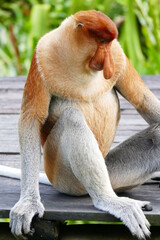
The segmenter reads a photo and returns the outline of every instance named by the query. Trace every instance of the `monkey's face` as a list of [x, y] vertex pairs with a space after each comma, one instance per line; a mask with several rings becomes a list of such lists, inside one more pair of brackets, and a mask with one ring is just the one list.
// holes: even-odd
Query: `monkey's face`
[[[73, 17], [75, 19], [76, 23], [76, 27], [75, 29], [76, 33], [75, 38], [78, 44], [82, 49], [86, 48], [88, 50], [88, 54], [90, 55], [89, 63], [89, 67], [94, 70], [98, 71], [103, 69], [104, 75], [105, 78], [108, 79], [112, 77], [114, 70], [114, 65], [113, 60], [111, 54], [111, 44], [114, 39], [118, 37], [118, 32], [116, 26], [112, 20], [107, 16], [103, 14], [100, 12], [94, 10], [90, 10], [88, 11], [81, 11], [76, 13]], [[91, 47], [94, 46], [94, 48]]]
[[77, 81], [77, 84], [86, 83], [90, 82], [92, 79], [93, 73], [103, 70], [104, 78], [109, 79], [111, 78], [114, 72], [114, 62], [112, 56], [111, 49], [112, 41], [118, 36], [118, 32], [116, 27], [110, 18], [103, 14], [94, 10], [88, 11], [82, 11], [78, 12], [72, 16], [63, 21], [61, 25], [56, 29], [43, 36], [40, 40], [37, 47], [37, 57], [40, 65], [43, 72], [47, 79], [51, 79], [50, 74], [56, 76], [60, 79], [67, 79], [71, 81]]

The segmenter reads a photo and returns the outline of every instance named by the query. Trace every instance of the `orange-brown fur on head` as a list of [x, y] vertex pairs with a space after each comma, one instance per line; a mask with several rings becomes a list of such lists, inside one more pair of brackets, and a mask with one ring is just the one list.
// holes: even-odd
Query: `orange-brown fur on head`
[[116, 26], [112, 20], [109, 17], [102, 13], [94, 10], [90, 10], [88, 11], [83, 11], [77, 12], [74, 16], [75, 19], [80, 23], [81, 23], [84, 30], [85, 31], [91, 36], [95, 38], [96, 38], [97, 41], [102, 42], [107, 42], [111, 41], [116, 38], [117, 38], [118, 34], [118, 32]]
[[79, 25], [87, 36], [95, 39], [97, 43], [97, 50], [96, 52], [90, 61], [89, 66], [94, 70], [104, 70], [104, 77], [109, 80], [112, 76], [114, 72], [114, 64], [113, 59], [111, 53], [111, 42], [118, 36], [118, 32], [116, 26], [112, 20], [107, 16], [100, 12], [93, 10], [89, 10], [91, 11], [83, 11], [77, 12], [74, 16], [74, 17], [78, 23], [78, 27]]

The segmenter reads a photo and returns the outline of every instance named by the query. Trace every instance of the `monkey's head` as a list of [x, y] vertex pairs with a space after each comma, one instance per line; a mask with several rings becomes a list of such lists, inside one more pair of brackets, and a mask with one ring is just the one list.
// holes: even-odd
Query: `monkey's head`
[[[118, 32], [116, 26], [112, 20], [109, 17], [98, 11], [92, 10], [88, 10], [90, 11], [80, 11], [73, 15], [73, 19], [74, 18], [76, 22], [77, 40], [82, 46], [83, 48], [83, 43], [85, 42], [85, 38], [89, 41], [87, 44], [91, 44], [96, 43], [96, 52], [94, 48], [92, 55], [89, 61], [89, 67], [94, 70], [98, 71], [103, 69], [104, 77], [107, 79], [111, 78], [113, 74], [114, 70], [114, 64], [111, 53], [111, 45], [113, 40], [118, 37]], [[89, 52], [90, 48], [89, 45], [87, 47]]]
[[59, 76], [58, 79], [70, 79], [74, 78], [73, 82], [77, 80], [78, 84], [85, 83], [90, 80], [90, 72], [92, 74], [94, 70], [94, 72], [103, 70], [104, 78], [110, 79], [115, 71], [114, 70], [114, 62], [112, 57], [111, 50], [112, 41], [118, 36], [118, 32], [116, 27], [113, 21], [108, 17], [102, 13], [94, 10], [87, 11], [81, 11], [76, 13], [63, 21], [61, 25], [56, 29], [43, 36], [40, 40], [37, 47], [37, 58], [41, 69], [42, 69], [46, 79], [50, 79], [53, 77], [50, 75]]

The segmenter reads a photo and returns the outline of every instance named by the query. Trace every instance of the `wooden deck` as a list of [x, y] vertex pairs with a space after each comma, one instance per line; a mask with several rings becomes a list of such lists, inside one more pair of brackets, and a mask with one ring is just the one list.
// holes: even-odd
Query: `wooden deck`
[[[2, 165], [20, 168], [20, 159], [18, 139], [17, 128], [17, 124], [20, 111], [20, 108], [23, 90], [26, 77], [17, 77], [15, 78], [0, 78], [0, 164]], [[46, 209], [44, 219], [49, 220], [63, 221], [64, 220], [83, 220], [104, 221], [113, 222], [118, 220], [114, 217], [95, 209], [89, 196], [79, 197], [73, 197], [58, 193], [52, 186], [48, 186], [41, 184], [40, 189], [42, 201]], [[146, 122], [140, 117], [136, 111], [124, 98], [120, 97], [121, 109], [121, 118], [115, 140], [112, 147], [116, 146], [118, 144], [137, 132], [147, 127]], [[126, 191], [123, 195], [137, 199], [151, 201], [154, 210], [145, 213], [151, 224], [160, 224], [160, 193], [159, 182], [150, 180], [145, 184], [130, 191]], [[2, 177], [0, 177], [0, 218], [8, 218], [11, 207], [16, 203], [19, 198], [20, 192], [20, 181], [18, 180]], [[145, 76], [143, 79], [156, 96], [160, 99], [160, 76]], [[41, 169], [43, 172], [43, 163]]]

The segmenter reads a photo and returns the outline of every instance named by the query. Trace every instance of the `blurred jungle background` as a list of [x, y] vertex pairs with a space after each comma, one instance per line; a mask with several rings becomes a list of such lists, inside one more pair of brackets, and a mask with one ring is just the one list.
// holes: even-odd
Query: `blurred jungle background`
[[79, 10], [83, 10], [94, 9], [99, 10], [108, 15], [111, 19], [115, 21], [119, 31], [119, 41], [126, 54], [134, 66], [139, 72], [141, 74], [160, 74], [160, 0], [80, 0], [34, 0], [4, 1], [0, 0], [0, 76], [6, 76], [27, 75], [34, 49], [40, 37], [49, 31], [57, 27], [63, 19]]

